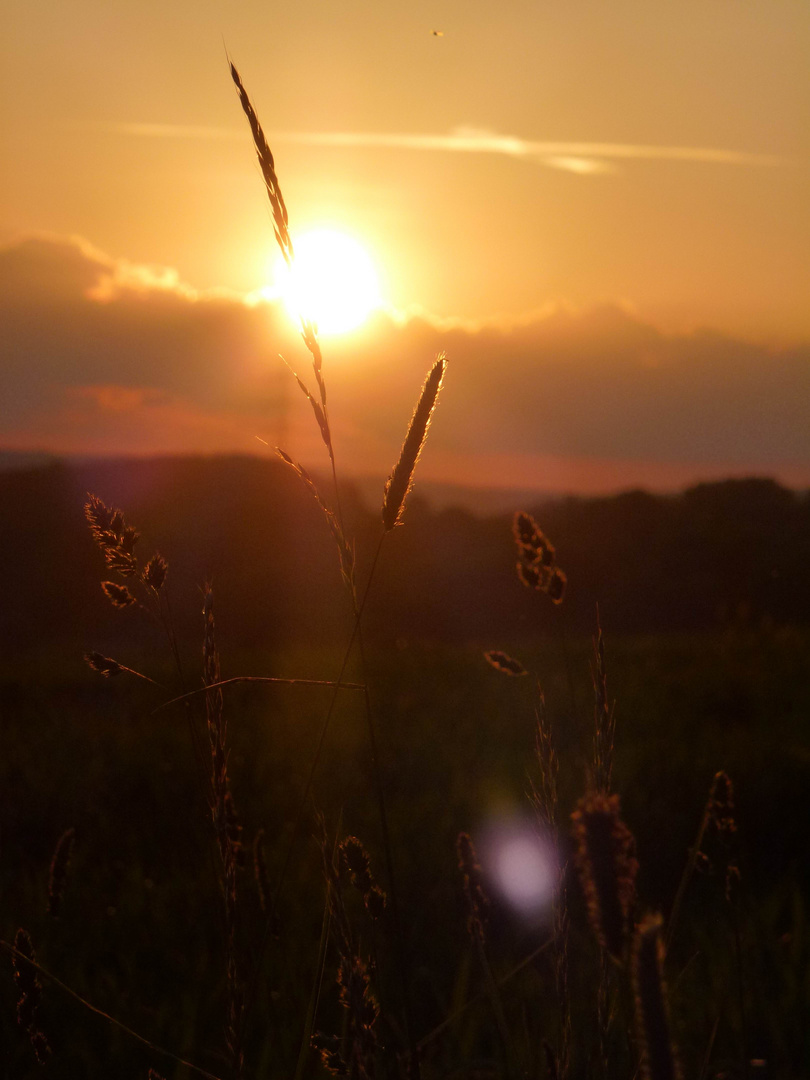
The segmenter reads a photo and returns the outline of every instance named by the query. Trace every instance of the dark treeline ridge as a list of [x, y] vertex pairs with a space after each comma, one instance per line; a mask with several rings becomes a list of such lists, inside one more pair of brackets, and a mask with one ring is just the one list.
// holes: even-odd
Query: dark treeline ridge
[[[157, 549], [169, 562], [170, 597], [180, 633], [190, 641], [199, 638], [201, 587], [211, 579], [217, 592], [224, 648], [330, 645], [339, 640], [349, 615], [333, 542], [319, 508], [294, 474], [279, 461], [245, 457], [127, 459], [83, 464], [60, 463], [0, 474], [0, 553], [5, 579], [0, 621], [8, 655], [70, 640], [97, 649], [131, 636], [133, 613], [112, 612], [98, 585], [105, 568], [84, 521], [83, 506], [88, 490], [120, 509], [142, 534], [138, 549], [144, 561]], [[604, 498], [567, 498], [527, 507], [556, 547], [558, 561], [569, 577], [564, 617], [571, 632], [592, 633], [596, 603], [611, 634], [710, 630], [734, 622], [806, 625], [810, 620], [810, 498], [768, 479], [754, 478], [699, 485], [672, 497], [635, 491]], [[406, 511], [406, 527], [396, 530], [387, 542], [367, 624], [383, 645], [418, 639], [494, 645], [550, 632], [558, 613], [544, 597], [531, 594], [518, 582], [509, 515], [480, 518], [462, 509], [433, 510], [416, 489]], [[356, 537], [360, 583], [381, 529], [380, 515], [347, 487], [343, 501], [349, 529]]]

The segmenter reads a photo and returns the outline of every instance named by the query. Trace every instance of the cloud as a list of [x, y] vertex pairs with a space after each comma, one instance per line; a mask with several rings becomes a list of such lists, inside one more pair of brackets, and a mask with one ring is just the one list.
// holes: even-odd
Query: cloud
[[[786, 159], [777, 156], [721, 148], [669, 146], [623, 143], [542, 141], [500, 134], [472, 126], [461, 126], [446, 134], [423, 134], [364, 132], [267, 132], [270, 144], [296, 143], [300, 145], [345, 148], [372, 148], [419, 152], [466, 153], [501, 155], [583, 175], [617, 172], [622, 161], [664, 161], [727, 166], [774, 167], [787, 164]], [[146, 123], [119, 123], [111, 126], [119, 133], [146, 138], [244, 140], [246, 133], [236, 128]]]
[[[405, 318], [379, 312], [361, 334], [323, 341], [330, 411], [342, 469], [385, 477], [395, 460], [421, 382], [436, 353], [444, 349], [450, 360], [444, 395], [422, 467], [424, 477], [482, 485], [597, 490], [634, 484], [668, 487], [723, 475], [769, 473], [795, 484], [810, 484], [810, 433], [805, 406], [810, 397], [810, 344], [775, 350], [707, 331], [688, 335], [669, 335], [616, 304], [579, 312], [557, 307], [516, 325], [468, 327], [423, 316]], [[0, 447], [90, 453], [261, 451], [256, 439], [283, 446], [310, 466], [323, 465], [324, 452], [309, 408], [278, 354], [308, 378], [309, 356], [280, 306], [189, 289], [171, 272], [112, 259], [81, 240], [39, 236], [0, 248], [0, 322], [4, 327], [0, 373]]]

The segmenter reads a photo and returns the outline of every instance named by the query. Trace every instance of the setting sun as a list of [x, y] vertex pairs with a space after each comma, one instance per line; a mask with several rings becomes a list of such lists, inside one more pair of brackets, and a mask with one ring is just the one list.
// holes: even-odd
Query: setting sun
[[372, 260], [364, 248], [350, 236], [333, 230], [317, 229], [294, 238], [295, 260], [290, 269], [280, 255], [274, 266], [274, 284], [293, 320], [304, 316], [316, 324], [320, 333], [326, 335], [344, 333], [360, 325], [380, 302], [379, 284]]

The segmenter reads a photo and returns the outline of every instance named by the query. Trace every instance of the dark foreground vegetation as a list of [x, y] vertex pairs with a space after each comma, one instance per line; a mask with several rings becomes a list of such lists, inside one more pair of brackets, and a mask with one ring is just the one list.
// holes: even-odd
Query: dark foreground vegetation
[[[636, 493], [603, 500], [570, 500], [533, 509], [569, 580], [560, 606], [519, 583], [511, 520], [432, 510], [413, 496], [405, 529], [393, 531], [364, 620], [366, 669], [355, 656], [344, 678], [369, 683], [394, 862], [403, 948], [399, 948], [364, 710], [357, 692], [341, 691], [296, 842], [296, 817], [331, 690], [309, 685], [238, 684], [223, 689], [230, 789], [240, 828], [236, 944], [243, 998], [251, 1004], [240, 1047], [245, 1077], [310, 1077], [345, 1061], [352, 1076], [402, 1077], [416, 1043], [423, 1077], [633, 1077], [644, 1058], [628, 965], [594, 935], [577, 871], [571, 816], [594, 775], [594, 734], [616, 701], [611, 789], [621, 793], [621, 820], [635, 839], [639, 867], [632, 920], [657, 937], [644, 913], [664, 916], [669, 1032], [685, 1077], [801, 1077], [810, 1069], [810, 841], [807, 828], [810, 781], [810, 503], [767, 480], [703, 486], [671, 499]], [[228, 1037], [230, 928], [217, 835], [192, 733], [208, 747], [202, 698], [157, 710], [171, 696], [202, 686], [204, 584], [214, 580], [221, 675], [336, 679], [353, 618], [323, 515], [288, 468], [251, 458], [64, 465], [0, 476], [0, 556], [6, 571], [2, 606], [0, 805], [0, 939], [9, 944], [23, 925], [42, 968], [108, 1016], [98, 1016], [44, 973], [25, 991], [22, 959], [0, 979], [0, 1068], [3, 1076], [65, 1078], [236, 1075]], [[541, 791], [550, 762], [535, 750], [538, 726], [552, 735], [559, 763], [556, 817], [568, 896], [563, 987], [553, 904], [521, 916], [497, 893], [484, 847], [492, 829], [546, 829]], [[117, 507], [140, 529], [139, 553], [164, 555], [183, 678], [174, 669], [165, 638], [138, 610], [114, 611], [98, 586], [107, 572], [81, 511], [88, 489]], [[338, 840], [360, 837], [389, 906], [374, 920], [349, 875], [338, 885]], [[339, 997], [343, 925], [367, 977], [367, 1032]], [[379, 515], [346, 497], [361, 581], [380, 530]], [[476, 933], [476, 864], [459, 866], [459, 832], [481, 847], [481, 887], [490, 897]], [[128, 675], [106, 680], [82, 661], [90, 649], [146, 674], [166, 689]], [[484, 661], [483, 649], [503, 650], [533, 674], [513, 679]], [[605, 667], [593, 655], [597, 601], [605, 637]], [[17, 1023], [18, 1002], [36, 998], [34, 1023]], [[44, 1065], [37, 1064], [34, 1031], [50, 1043]], [[273, 892], [285, 878], [262, 950]], [[53, 857], [69, 829], [70, 859]], [[58, 892], [58, 914], [49, 913], [49, 888]], [[540, 717], [535, 676], [546, 698]], [[196, 1073], [161, 1050], [196, 1064]]]
[[[204, 581], [215, 581], [223, 650], [285, 646], [332, 647], [345, 630], [347, 602], [340, 581], [334, 544], [321, 512], [289, 468], [277, 460], [226, 457], [126, 460], [82, 466], [58, 464], [36, 470], [0, 473], [0, 561], [6, 569], [0, 631], [11, 652], [41, 651], [46, 643], [70, 643], [79, 652], [92, 632], [99, 647], [133, 630], [117, 618], [99, 589], [99, 556], [89, 539], [82, 509], [88, 490], [124, 509], [143, 535], [141, 546], [157, 548], [171, 565], [170, 584], [181, 637], [196, 642], [199, 630], [197, 597]], [[638, 491], [607, 498], [568, 499], [530, 508], [556, 545], [568, 580], [564, 618], [570, 632], [589, 635], [594, 631], [596, 603], [610, 634], [709, 631], [732, 625], [810, 625], [810, 498], [764, 478], [700, 485], [676, 496], [658, 496]], [[433, 512], [416, 489], [408, 505], [408, 526], [391, 534], [384, 572], [376, 583], [365, 618], [375, 639], [392, 645], [398, 638], [483, 646], [552, 628], [556, 611], [542, 609], [516, 578], [510, 515], [480, 519], [460, 509]], [[374, 552], [380, 527], [378, 507], [363, 506], [348, 487], [343, 499], [348, 532], [356, 536], [360, 576]]]

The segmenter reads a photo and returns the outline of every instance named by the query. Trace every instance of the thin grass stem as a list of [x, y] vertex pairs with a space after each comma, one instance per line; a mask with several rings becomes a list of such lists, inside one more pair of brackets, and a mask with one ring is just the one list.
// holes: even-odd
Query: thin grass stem
[[97, 1015], [152, 1051], [185, 1067], [208, 1080], [222, 1080], [219, 1077], [166, 1049], [152, 1042], [122, 1022], [88, 1001], [46, 969], [4, 940], [0, 940], [0, 947], [17, 960], [21, 960], [37, 971], [40, 975], [72, 998], [86, 1009]]

